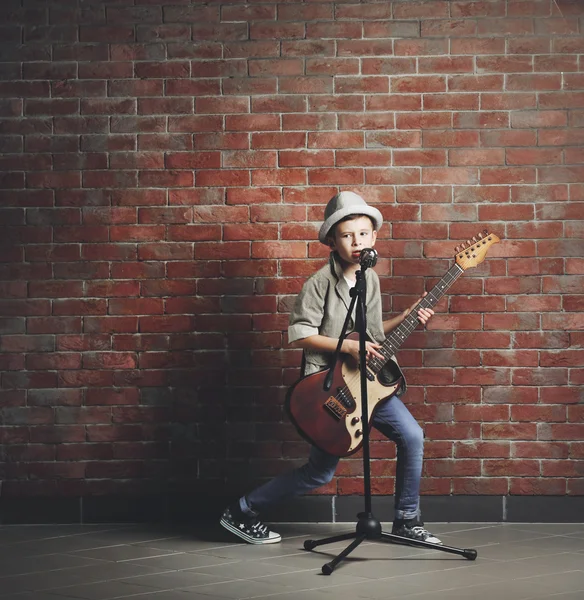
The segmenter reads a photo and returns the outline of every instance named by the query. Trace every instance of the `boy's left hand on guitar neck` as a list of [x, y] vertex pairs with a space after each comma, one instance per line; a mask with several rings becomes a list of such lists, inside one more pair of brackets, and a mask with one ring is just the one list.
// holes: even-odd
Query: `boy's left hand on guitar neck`
[[[418, 318], [424, 327], [425, 327], [429, 319], [435, 314], [433, 310], [429, 308], [420, 308], [417, 312]], [[401, 321], [405, 320], [405, 319], [415, 308], [427, 294], [427, 292], [423, 292], [425, 293], [410, 307], [401, 313]]]

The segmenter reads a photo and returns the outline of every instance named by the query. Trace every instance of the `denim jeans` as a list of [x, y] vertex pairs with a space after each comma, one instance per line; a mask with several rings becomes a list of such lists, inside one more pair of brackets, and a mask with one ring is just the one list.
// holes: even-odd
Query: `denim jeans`
[[[423, 431], [404, 404], [396, 395], [378, 407], [373, 418], [373, 426], [388, 438], [395, 442], [397, 447], [396, 477], [395, 484], [395, 518], [404, 519], [419, 517], [419, 492], [423, 458]], [[240, 506], [244, 512], [258, 512], [274, 503], [317, 488], [329, 482], [333, 477], [338, 463], [340, 459], [320, 450], [313, 446], [307, 463], [301, 467], [280, 475], [255, 489], [240, 499]]]

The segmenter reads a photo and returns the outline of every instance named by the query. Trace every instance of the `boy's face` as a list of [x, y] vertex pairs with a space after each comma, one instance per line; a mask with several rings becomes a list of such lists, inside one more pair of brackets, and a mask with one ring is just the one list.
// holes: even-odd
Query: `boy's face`
[[331, 249], [337, 251], [342, 260], [349, 264], [359, 264], [359, 259], [361, 251], [365, 248], [372, 248], [375, 244], [377, 233], [373, 228], [372, 220], [366, 216], [359, 216], [357, 218], [341, 222], [336, 225], [334, 238], [331, 244]]

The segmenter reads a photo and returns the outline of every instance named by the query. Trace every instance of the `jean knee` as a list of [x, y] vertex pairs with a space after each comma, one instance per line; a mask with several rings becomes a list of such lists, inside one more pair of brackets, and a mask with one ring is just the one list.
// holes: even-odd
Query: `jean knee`
[[418, 452], [422, 453], [424, 444], [424, 433], [422, 428], [415, 422], [414, 426], [410, 427], [405, 431], [401, 435], [403, 445], [411, 452], [418, 453]]
[[336, 469], [326, 468], [328, 469], [319, 470], [315, 469], [311, 464], [306, 464], [304, 474], [305, 479], [310, 486], [315, 488], [320, 487], [328, 483], [332, 480]]

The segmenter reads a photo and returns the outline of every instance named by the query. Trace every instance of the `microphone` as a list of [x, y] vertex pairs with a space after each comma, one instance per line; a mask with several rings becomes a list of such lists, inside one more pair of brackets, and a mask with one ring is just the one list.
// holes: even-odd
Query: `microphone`
[[375, 266], [377, 262], [378, 252], [372, 248], [366, 248], [361, 251], [360, 255], [359, 260], [360, 265], [364, 268], [370, 268]]

